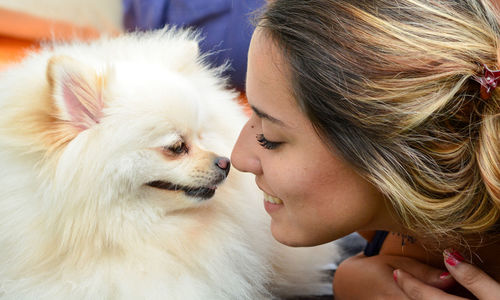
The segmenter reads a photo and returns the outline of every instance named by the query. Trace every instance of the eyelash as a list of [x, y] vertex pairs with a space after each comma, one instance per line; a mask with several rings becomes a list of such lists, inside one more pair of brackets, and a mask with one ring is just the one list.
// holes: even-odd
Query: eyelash
[[257, 134], [256, 137], [259, 144], [266, 149], [273, 150], [271, 149], [275, 149], [283, 143], [281, 142], [276, 142], [270, 141], [265, 138], [263, 134]]

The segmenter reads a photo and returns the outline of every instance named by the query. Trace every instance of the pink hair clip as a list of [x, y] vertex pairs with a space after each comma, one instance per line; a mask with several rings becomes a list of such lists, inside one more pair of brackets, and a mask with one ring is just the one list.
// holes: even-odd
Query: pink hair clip
[[491, 95], [491, 92], [496, 88], [500, 81], [500, 70], [494, 70], [496, 71], [490, 70], [484, 63], [483, 65], [483, 75], [481, 76], [473, 76], [473, 79], [478, 82], [481, 86], [480, 91], [480, 95], [482, 99], [489, 99]]

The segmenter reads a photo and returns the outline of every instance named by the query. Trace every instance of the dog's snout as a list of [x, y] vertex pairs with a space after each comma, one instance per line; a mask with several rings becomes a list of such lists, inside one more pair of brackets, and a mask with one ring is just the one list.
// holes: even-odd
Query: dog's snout
[[229, 159], [225, 157], [217, 157], [215, 160], [215, 165], [224, 172], [227, 177], [228, 172], [229, 174], [230, 166], [231, 164]]

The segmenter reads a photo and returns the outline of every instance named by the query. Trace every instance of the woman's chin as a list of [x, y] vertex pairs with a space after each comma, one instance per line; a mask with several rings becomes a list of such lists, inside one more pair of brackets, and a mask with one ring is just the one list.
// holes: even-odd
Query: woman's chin
[[331, 242], [344, 236], [340, 234], [326, 234], [322, 235], [314, 234], [314, 232], [308, 231], [306, 232], [294, 231], [292, 227], [282, 222], [277, 222], [274, 218], [271, 221], [271, 231], [272, 235], [276, 241], [287, 246], [294, 247], [311, 247], [320, 245]]
[[285, 224], [280, 224], [273, 219], [272, 218], [271, 225], [271, 231], [272, 235], [276, 241], [287, 246], [293, 247], [297, 247], [308, 246], [306, 241], [303, 240], [294, 235], [289, 226], [282, 226]]

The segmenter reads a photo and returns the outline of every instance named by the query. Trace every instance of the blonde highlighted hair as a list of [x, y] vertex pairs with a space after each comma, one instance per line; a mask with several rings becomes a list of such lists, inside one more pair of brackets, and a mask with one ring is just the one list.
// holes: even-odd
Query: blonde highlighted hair
[[471, 78], [482, 73], [482, 63], [493, 69], [500, 69], [498, 55], [500, 31], [495, 7], [487, 1], [465, 0], [276, 0], [271, 2], [259, 18], [259, 24], [281, 49], [290, 66], [291, 86], [297, 103], [312, 122], [321, 137], [383, 192], [387, 196], [402, 224], [411, 230], [436, 237], [470, 238], [473, 234], [498, 233], [500, 211], [500, 88], [493, 91], [490, 99], [484, 101], [479, 95], [479, 84]]

